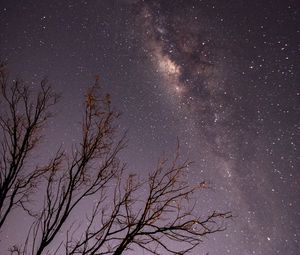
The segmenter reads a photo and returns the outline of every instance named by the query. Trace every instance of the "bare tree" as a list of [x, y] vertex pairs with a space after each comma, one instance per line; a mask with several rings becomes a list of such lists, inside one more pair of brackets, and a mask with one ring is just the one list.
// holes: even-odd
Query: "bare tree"
[[8, 73], [5, 64], [1, 62], [0, 67], [0, 125], [1, 129], [0, 138], [0, 230], [9, 214], [16, 206], [20, 206], [26, 209], [26, 204], [29, 200], [29, 196], [34, 190], [41, 175], [48, 171], [47, 167], [31, 169], [26, 169], [26, 164], [31, 152], [35, 149], [41, 138], [41, 131], [47, 121], [51, 116], [49, 108], [57, 102], [58, 97], [47, 83], [47, 80], [42, 80], [38, 92], [34, 93], [20, 80], [16, 80], [10, 81]]
[[160, 160], [155, 170], [143, 181], [139, 181], [134, 175], [130, 175], [122, 186], [121, 174], [120, 175], [112, 197], [112, 204], [109, 208], [104, 206], [104, 201], [100, 200], [96, 205], [88, 220], [88, 226], [83, 232], [81, 236], [74, 241], [72, 237], [67, 241], [66, 250], [66, 254], [107, 254], [118, 255], [133, 250], [138, 247], [151, 253], [156, 255], [163, 254], [185, 254], [191, 251], [202, 242], [204, 236], [226, 229], [222, 224], [223, 220], [232, 217], [230, 213], [213, 212], [205, 217], [198, 217], [195, 209], [195, 196], [201, 189], [206, 188], [206, 183], [202, 182], [194, 186], [189, 185], [189, 183], [184, 181], [189, 162], [179, 162], [179, 155], [178, 150], [175, 159], [171, 162], [164, 160]]
[[[152, 254], [185, 254], [192, 250], [202, 242], [203, 237], [225, 229], [223, 224], [224, 219], [231, 217], [230, 213], [212, 212], [208, 215], [200, 217], [195, 210], [197, 193], [208, 186], [204, 182], [194, 186], [185, 181], [190, 162], [180, 160], [179, 148], [173, 161], [163, 159], [159, 161], [157, 167], [147, 178], [141, 179], [134, 175], [126, 174], [125, 166], [119, 161], [119, 153], [125, 146], [125, 135], [118, 133], [118, 127], [116, 121], [119, 115], [112, 109], [109, 94], [102, 98], [97, 79], [96, 84], [87, 92], [82, 122], [82, 133], [81, 142], [76, 146], [74, 145], [70, 154], [63, 150], [57, 152], [43, 173], [45, 188], [38, 191], [44, 192], [42, 207], [29, 213], [35, 218], [23, 246], [15, 246], [11, 248], [11, 254], [96, 254], [106, 254], [119, 255], [135, 249], [142, 249]], [[83, 207], [87, 218], [78, 220], [76, 215]]]
[[[81, 143], [77, 146], [73, 147], [72, 155], [68, 155], [61, 151], [57, 152], [49, 167], [50, 171], [48, 173], [46, 181], [46, 187], [43, 207], [35, 217], [35, 221], [30, 230], [25, 245], [22, 250], [23, 255], [29, 252], [32, 254], [41, 254], [54, 239], [62, 228], [64, 224], [68, 223], [71, 213], [83, 202], [97, 195], [103, 198], [105, 189], [107, 185], [111, 185], [112, 179], [116, 177], [122, 171], [123, 165], [121, 165], [117, 155], [124, 146], [124, 135], [115, 143], [117, 134], [115, 132], [114, 121], [119, 115], [111, 109], [110, 96], [106, 95], [103, 99], [98, 96], [99, 89], [97, 84], [86, 94], [85, 109], [82, 124], [82, 134]], [[13, 247], [12, 252], [21, 252], [19, 248]]]

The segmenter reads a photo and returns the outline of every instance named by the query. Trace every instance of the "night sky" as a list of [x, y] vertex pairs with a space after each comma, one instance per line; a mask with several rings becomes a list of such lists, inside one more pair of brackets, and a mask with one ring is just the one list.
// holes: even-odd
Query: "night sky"
[[[114, 106], [121, 112], [120, 130], [128, 130], [128, 146], [122, 154], [122, 158], [134, 172], [144, 175], [154, 168], [158, 158], [163, 152], [170, 156], [175, 149], [177, 136], [180, 140], [182, 154], [195, 162], [189, 170], [189, 180], [191, 185], [206, 179], [212, 188], [199, 197], [197, 211], [205, 213], [213, 209], [230, 210], [236, 217], [229, 221], [226, 231], [210, 236], [191, 254], [229, 255], [272, 255], [277, 254], [300, 255], [300, 156], [299, 152], [300, 128], [300, 2], [296, 0], [225, 0], [164, 0], [126, 0], [56, 1], [9, 0], [0, 2], [0, 57], [8, 63], [11, 77], [23, 78], [34, 89], [39, 80], [46, 76], [56, 91], [61, 92], [62, 98], [56, 110], [57, 114], [45, 131], [45, 146], [40, 148], [37, 158], [43, 160], [49, 157], [61, 144], [66, 148], [79, 139], [82, 99], [87, 88], [92, 85], [97, 74], [102, 85], [111, 94]], [[8, 224], [1, 235], [6, 238], [0, 242], [0, 250], [3, 255], [8, 246], [23, 239], [24, 233], [19, 228], [27, 218], [18, 214], [8, 220]]]

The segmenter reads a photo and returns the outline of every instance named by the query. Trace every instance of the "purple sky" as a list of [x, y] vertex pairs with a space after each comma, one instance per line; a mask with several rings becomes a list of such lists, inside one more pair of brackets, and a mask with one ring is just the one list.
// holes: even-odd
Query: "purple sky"
[[[213, 209], [231, 210], [237, 217], [230, 222], [227, 231], [210, 237], [191, 254], [230, 255], [267, 255], [282, 254], [297, 255], [300, 251], [300, 185], [300, 156], [299, 152], [300, 130], [300, 88], [299, 84], [300, 26], [300, 2], [289, 0], [264, 0], [242, 1], [200, 0], [144, 1], [124, 0], [58, 1], [54, 0], [34, 1], [0, 1], [0, 57], [7, 60], [12, 77], [20, 77], [34, 86], [42, 77], [47, 76], [54, 89], [62, 93], [63, 98], [56, 110], [58, 115], [50, 123], [45, 136], [47, 146], [41, 147], [39, 156], [42, 160], [49, 157], [61, 143], [66, 147], [77, 141], [79, 136], [82, 101], [83, 94], [98, 74], [105, 89], [112, 94], [113, 104], [123, 113], [120, 123], [122, 130], [128, 129], [128, 147], [122, 154], [122, 158], [134, 172], [143, 175], [155, 167], [158, 156], [163, 152], [174, 152], [177, 136], [181, 141], [183, 153], [196, 163], [190, 170], [189, 180], [191, 184], [205, 179], [211, 183], [213, 190], [204, 194], [199, 200], [199, 213], [203, 210], [200, 205], [205, 204], [204, 212]], [[18, 227], [29, 219], [16, 212], [9, 220], [1, 235], [0, 250], [5, 252], [8, 244], [22, 240], [24, 233]]]

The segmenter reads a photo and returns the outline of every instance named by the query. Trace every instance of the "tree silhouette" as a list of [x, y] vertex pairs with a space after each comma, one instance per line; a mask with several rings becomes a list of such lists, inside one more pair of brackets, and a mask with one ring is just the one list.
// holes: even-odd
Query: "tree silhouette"
[[29, 171], [25, 167], [31, 152], [35, 149], [41, 138], [41, 131], [47, 121], [51, 116], [49, 109], [57, 102], [58, 96], [47, 83], [45, 79], [41, 81], [39, 91], [35, 94], [30, 91], [29, 87], [24, 84], [21, 80], [14, 80], [10, 83], [8, 72], [4, 63], [0, 63], [0, 128], [1, 126], [0, 143], [0, 230], [10, 212], [17, 206], [21, 206], [26, 210], [26, 205], [29, 201], [30, 194], [34, 191], [41, 176], [48, 171], [48, 167], [37, 168]]
[[[145, 178], [140, 178], [134, 174], [129, 174], [123, 163], [119, 160], [119, 154], [124, 148], [126, 143], [125, 136], [118, 132], [117, 120], [119, 116], [111, 105], [110, 95], [103, 96], [96, 78], [96, 84], [86, 93], [82, 123], [81, 142], [72, 147], [72, 152], [68, 153], [61, 149], [56, 153], [50, 163], [46, 167], [33, 170], [24, 178], [26, 185], [18, 181], [23, 165], [18, 165], [17, 170], [1, 167], [1, 176], [8, 176], [12, 170], [16, 172], [14, 179], [15, 185], [18, 189], [15, 196], [20, 196], [13, 202], [24, 207], [33, 218], [33, 222], [28, 232], [26, 240], [22, 246], [16, 245], [10, 249], [11, 254], [107, 254], [118, 255], [137, 249], [142, 249], [151, 254], [186, 254], [191, 251], [202, 242], [203, 237], [225, 229], [223, 223], [224, 219], [231, 217], [231, 213], [212, 212], [208, 215], [200, 217], [194, 209], [198, 193], [208, 186], [204, 182], [194, 186], [185, 181], [187, 172], [190, 162], [180, 160], [179, 145], [173, 160], [160, 159], [154, 170]], [[5, 149], [2, 158], [9, 162], [4, 156], [11, 155], [10, 145], [18, 151], [19, 145], [23, 143], [24, 137], [29, 136], [26, 148], [22, 155], [31, 151], [40, 139], [38, 131], [48, 118], [47, 109], [56, 102], [56, 96], [49, 87], [42, 83], [41, 92], [36, 95], [36, 104], [30, 107], [29, 95], [24, 86], [20, 90], [15, 81], [10, 89], [11, 97], [6, 96], [7, 86], [2, 86], [3, 96], [6, 100], [15, 122], [3, 117], [0, 123], [9, 123], [17, 131], [11, 132], [12, 128], [2, 124], [5, 134], [3, 142]], [[38, 188], [39, 192], [44, 195], [40, 202], [41, 208], [29, 208], [24, 206], [24, 202], [28, 201], [27, 191], [36, 188], [35, 181], [42, 178], [43, 188]], [[14, 116], [17, 106], [21, 101], [25, 106], [24, 117]], [[86, 218], [78, 220], [76, 215], [84, 208]], [[9, 206], [9, 202], [4, 200], [3, 205]], [[2, 163], [5, 167], [9, 163]], [[30, 128], [35, 123], [35, 128]]]

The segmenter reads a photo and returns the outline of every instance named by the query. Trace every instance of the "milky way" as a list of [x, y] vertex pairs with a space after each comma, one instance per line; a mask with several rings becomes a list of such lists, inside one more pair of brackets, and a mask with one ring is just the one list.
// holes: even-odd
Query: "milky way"
[[[231, 101], [235, 98], [232, 90], [226, 83], [227, 75], [224, 70], [224, 54], [220, 48], [223, 45], [218, 45], [221, 35], [217, 36], [219, 31], [212, 32], [206, 31], [207, 21], [204, 21], [194, 5], [187, 5], [183, 10], [175, 6], [151, 1], [150, 4], [143, 4], [139, 18], [143, 25], [145, 41], [148, 43], [150, 55], [153, 61], [154, 67], [158, 72], [162, 74], [164, 80], [163, 84], [166, 94], [171, 95], [170, 99], [175, 101], [175, 107], [179, 107], [180, 112], [187, 115], [197, 121], [197, 128], [201, 128], [201, 132], [220, 132], [226, 128], [226, 120], [230, 119], [233, 113]], [[214, 141], [217, 143], [212, 146], [219, 149], [220, 153], [225, 150], [222, 143], [225, 138], [225, 134]]]
[[[228, 63], [227, 59], [233, 58], [235, 54], [234, 50], [227, 50], [234, 45], [226, 38], [226, 31], [222, 30], [217, 25], [212, 25], [204, 11], [193, 1], [184, 3], [180, 1], [171, 2], [163, 1], [144, 1], [140, 6], [139, 21], [142, 25], [145, 41], [149, 48], [149, 54], [152, 59], [154, 67], [163, 77], [162, 85], [168, 99], [171, 100], [178, 113], [186, 122], [185, 137], [192, 135], [193, 137], [189, 144], [204, 161], [211, 161], [210, 166], [206, 165], [206, 170], [210, 171], [209, 178], [223, 179], [219, 185], [220, 190], [226, 189], [225, 201], [237, 209], [245, 222], [240, 222], [238, 239], [245, 242], [242, 249], [245, 254], [257, 252], [274, 252], [275, 248], [282, 249], [282, 243], [277, 245], [269, 243], [284, 237], [288, 233], [282, 234], [280, 230], [285, 223], [282, 219], [278, 226], [278, 221], [285, 212], [278, 204], [282, 202], [279, 197], [267, 195], [275, 190], [273, 180], [267, 172], [269, 167], [261, 160], [266, 156], [261, 154], [270, 154], [265, 135], [265, 124], [261, 116], [264, 107], [267, 102], [259, 102], [259, 105], [253, 105], [253, 101], [246, 99], [241, 91], [246, 84], [237, 83], [237, 79], [231, 71], [243, 73], [243, 69], [233, 63]], [[247, 235], [247, 242], [242, 239], [240, 233]], [[258, 66], [249, 65], [250, 71]], [[256, 244], [260, 246], [259, 250], [253, 248]], [[258, 116], [251, 118], [251, 113]], [[263, 90], [261, 97], [265, 97]], [[188, 128], [192, 124], [192, 129]]]
[[[198, 198], [196, 211], [200, 214], [214, 209], [231, 210], [236, 217], [227, 223], [227, 230], [209, 238], [191, 254], [271, 255], [278, 254], [298, 255], [300, 251], [300, 205], [299, 201], [300, 161], [299, 151], [300, 129], [300, 94], [299, 77], [300, 33], [299, 3], [291, 0], [265, 1], [152, 0], [50, 1], [12, 1], [1, 1], [0, 16], [0, 56], [8, 61], [12, 75], [23, 78], [33, 86], [42, 76], [47, 76], [54, 88], [62, 93], [63, 99], [57, 110], [58, 114], [48, 128], [46, 139], [47, 147], [40, 151], [40, 158], [46, 158], [61, 144], [66, 146], [78, 140], [82, 96], [98, 73], [106, 90], [110, 92], [115, 106], [123, 113], [120, 125], [121, 129], [128, 129], [128, 148], [122, 155], [124, 161], [128, 162], [128, 167], [143, 175], [153, 168], [159, 155], [174, 151], [177, 136], [181, 142], [182, 154], [195, 162], [191, 167], [188, 178], [190, 183], [206, 180], [213, 188]], [[7, 246], [23, 238], [23, 232], [15, 230], [27, 220], [17, 214], [10, 221], [10, 225], [4, 231], [5, 237], [0, 244], [0, 250], [7, 250]]]

